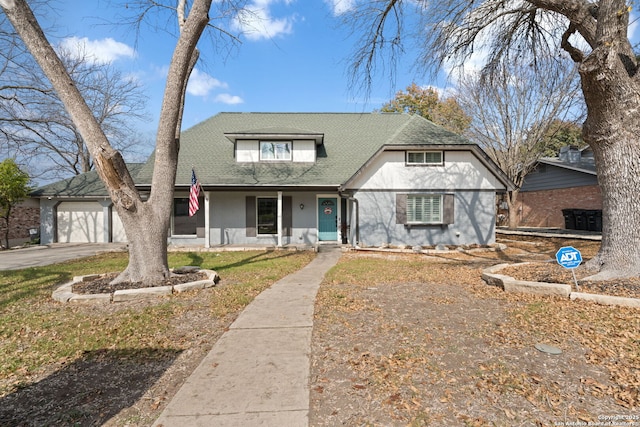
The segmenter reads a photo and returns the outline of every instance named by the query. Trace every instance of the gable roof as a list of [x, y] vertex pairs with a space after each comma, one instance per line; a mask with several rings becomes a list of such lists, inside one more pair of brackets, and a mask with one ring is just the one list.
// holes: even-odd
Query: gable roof
[[[33, 197], [66, 197], [70, 198], [91, 197], [109, 197], [109, 193], [95, 170], [40, 187], [33, 191], [30, 195]], [[128, 163], [127, 166], [135, 183], [138, 172], [142, 169], [143, 163]]]
[[[176, 187], [189, 187], [191, 177], [191, 168], [195, 170], [201, 185], [206, 188], [271, 186], [284, 187], [303, 186], [336, 188], [348, 181], [359, 169], [385, 145], [439, 146], [472, 145], [465, 139], [417, 115], [390, 113], [220, 113], [182, 133], [176, 181]], [[318, 148], [318, 155], [315, 163], [237, 163], [234, 154], [234, 141], [245, 136], [257, 137], [259, 135], [294, 136], [298, 138], [305, 135], [321, 144]], [[150, 183], [153, 170], [153, 154], [138, 175], [139, 183]]]
[[544, 164], [556, 167], [575, 171], [591, 175], [597, 175], [596, 168], [593, 158], [582, 158], [579, 162], [573, 163], [566, 162], [561, 160], [557, 158], [552, 158], [542, 158], [537, 162]]
[[[175, 187], [185, 189], [191, 185], [191, 168], [195, 169], [200, 183], [205, 190], [220, 189], [245, 189], [259, 187], [293, 188], [302, 186], [310, 189], [338, 190], [383, 150], [402, 146], [416, 150], [424, 148], [471, 150], [508, 189], [514, 185], [477, 145], [419, 116], [396, 113], [221, 113], [181, 133], [181, 145]], [[235, 141], [245, 139], [303, 139], [314, 140], [317, 147], [316, 163], [279, 162], [267, 163], [237, 163], [235, 157]], [[110, 196], [95, 170], [68, 179], [38, 188], [32, 193], [32, 197], [60, 197], [73, 198]], [[143, 189], [150, 188], [154, 164], [154, 154], [143, 164], [130, 164], [129, 169], [137, 186]]]

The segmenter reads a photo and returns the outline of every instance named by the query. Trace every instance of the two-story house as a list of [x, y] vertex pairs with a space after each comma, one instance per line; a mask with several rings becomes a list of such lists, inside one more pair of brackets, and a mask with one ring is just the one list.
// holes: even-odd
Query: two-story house
[[[220, 113], [182, 133], [169, 243], [201, 245], [207, 247], [222, 245], [315, 245], [327, 242], [371, 246], [382, 245], [490, 244], [495, 240], [495, 195], [512, 187], [511, 182], [479, 147], [419, 116], [377, 113], [355, 114], [333, 113]], [[42, 241], [106, 241], [127, 240], [104, 189], [93, 172], [39, 189], [34, 195], [41, 199]], [[196, 173], [201, 189], [198, 213], [189, 217], [188, 209], [192, 170]], [[153, 169], [152, 154], [147, 163], [136, 169], [135, 180], [141, 191], [148, 191]]]

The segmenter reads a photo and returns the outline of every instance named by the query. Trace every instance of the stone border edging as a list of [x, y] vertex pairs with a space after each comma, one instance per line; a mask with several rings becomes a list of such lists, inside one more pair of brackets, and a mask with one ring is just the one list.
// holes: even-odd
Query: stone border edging
[[53, 291], [52, 296], [54, 300], [65, 303], [91, 303], [95, 302], [102, 303], [113, 303], [145, 298], [170, 295], [191, 290], [197, 290], [209, 288], [214, 286], [219, 282], [220, 278], [217, 272], [213, 270], [199, 269], [198, 271], [206, 274], [209, 279], [169, 286], [163, 286], [132, 289], [117, 290], [111, 293], [91, 294], [77, 294], [72, 292], [72, 288], [74, 284], [94, 279], [102, 276], [97, 274], [74, 277], [72, 281], [62, 285]]
[[507, 249], [507, 245], [499, 243], [494, 243], [488, 247], [464, 249], [460, 246], [456, 247], [456, 249], [417, 249], [416, 247], [412, 248], [393, 248], [381, 246], [375, 246], [363, 247], [359, 246], [353, 247], [347, 247], [343, 250], [348, 251], [394, 253], [403, 254], [415, 254], [436, 255], [462, 253], [465, 254], [472, 254], [486, 252], [492, 252], [503, 251]]
[[571, 300], [582, 300], [595, 302], [602, 305], [622, 306], [629, 307], [640, 308], [640, 299], [634, 298], [585, 293], [579, 292], [572, 292], [572, 285], [554, 283], [536, 282], [517, 280], [512, 277], [497, 273], [504, 268], [530, 264], [530, 262], [511, 264], [505, 263], [496, 265], [483, 270], [482, 279], [489, 285], [499, 287], [508, 292], [517, 292], [530, 293], [544, 295], [555, 295], [562, 296]]

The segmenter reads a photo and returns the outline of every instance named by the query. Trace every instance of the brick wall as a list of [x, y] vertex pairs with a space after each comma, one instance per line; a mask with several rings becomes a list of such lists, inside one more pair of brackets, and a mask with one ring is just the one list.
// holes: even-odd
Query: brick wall
[[[13, 208], [10, 218], [9, 227], [9, 237], [11, 246], [21, 244], [30, 240], [30, 235], [29, 230], [34, 228], [39, 230], [40, 224], [40, 218], [39, 201], [34, 199], [28, 199]], [[0, 245], [4, 245], [4, 239], [6, 227], [4, 220], [0, 218]]]
[[550, 227], [565, 228], [565, 223], [562, 209], [602, 209], [602, 198], [600, 187], [596, 185], [561, 189], [525, 192], [519, 193], [517, 206], [520, 211], [520, 226], [525, 227]]

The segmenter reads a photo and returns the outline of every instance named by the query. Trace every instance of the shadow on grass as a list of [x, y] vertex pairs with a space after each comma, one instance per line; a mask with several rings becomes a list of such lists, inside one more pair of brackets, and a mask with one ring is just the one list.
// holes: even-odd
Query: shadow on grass
[[[233, 263], [220, 265], [218, 266], [214, 265], [210, 268], [219, 272], [237, 267], [241, 267], [262, 262], [266, 262], [280, 258], [285, 258], [293, 256], [298, 253], [294, 251], [275, 251], [270, 250], [266, 251], [260, 252], [259, 253], [248, 256]], [[277, 256], [273, 256], [274, 253], [281, 253]]]
[[73, 275], [70, 271], [62, 269], [58, 270], [53, 270], [50, 268], [34, 268], [33, 267], [20, 270], [0, 272], [0, 308], [4, 307], [28, 297], [36, 296], [40, 293], [50, 293], [57, 285], [70, 281]]
[[190, 260], [190, 264], [188, 265], [197, 266], [202, 266], [203, 261], [204, 261], [203, 257], [193, 252], [189, 252], [188, 254], [187, 252], [187, 256]]
[[67, 426], [96, 426], [101, 425], [124, 409], [131, 406], [154, 384], [176, 359], [181, 351], [168, 349], [149, 349], [145, 350], [103, 350], [87, 352], [81, 358], [53, 373], [39, 382], [23, 387], [0, 399], [0, 426], [42, 426], [46, 425]]

